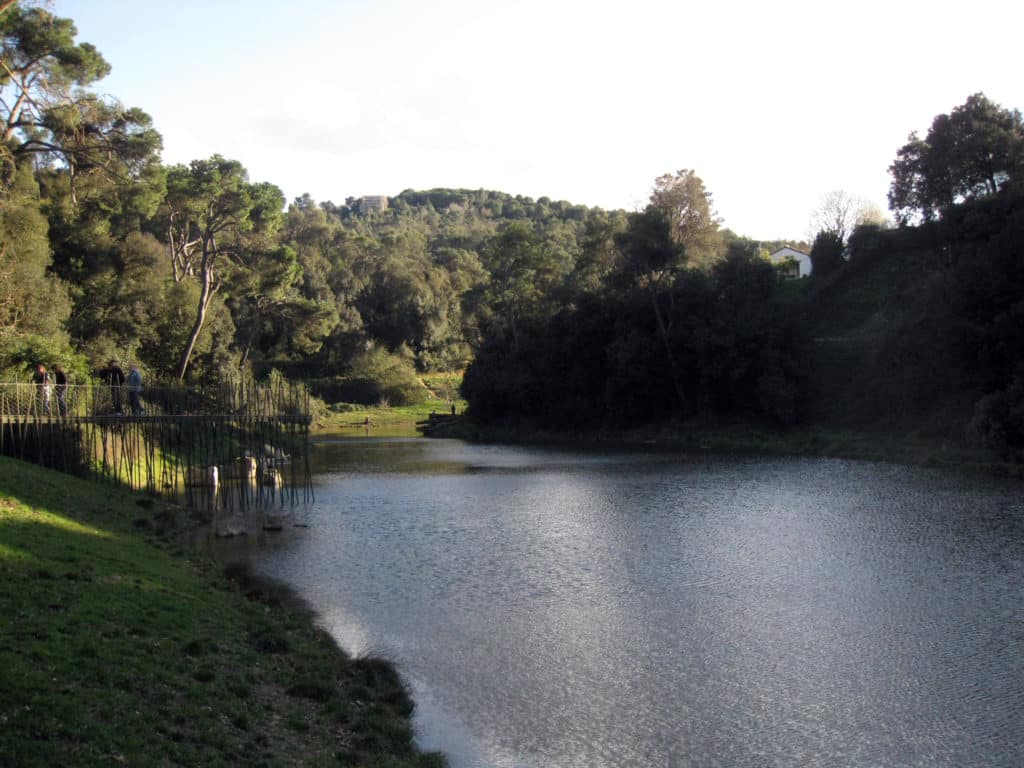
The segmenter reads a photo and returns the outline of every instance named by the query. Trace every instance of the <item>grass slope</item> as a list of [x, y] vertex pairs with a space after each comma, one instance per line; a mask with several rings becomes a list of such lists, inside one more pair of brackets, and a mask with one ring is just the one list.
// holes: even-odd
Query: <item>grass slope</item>
[[401, 406], [334, 403], [328, 412], [318, 414], [312, 428], [313, 435], [321, 437], [344, 436], [404, 437], [418, 435], [416, 424], [429, 418], [431, 413], [448, 414], [453, 404], [460, 413], [465, 411], [467, 403], [458, 395], [463, 373], [432, 373], [419, 375], [426, 395], [421, 403]]
[[395, 670], [381, 661], [348, 658], [314, 622], [309, 611], [285, 591], [239, 571], [229, 580], [208, 561], [174, 543], [176, 534], [189, 522], [186, 511], [0, 457], [0, 766], [288, 766], [311, 765], [444, 766], [443, 757], [415, 751], [409, 719], [413, 707]]

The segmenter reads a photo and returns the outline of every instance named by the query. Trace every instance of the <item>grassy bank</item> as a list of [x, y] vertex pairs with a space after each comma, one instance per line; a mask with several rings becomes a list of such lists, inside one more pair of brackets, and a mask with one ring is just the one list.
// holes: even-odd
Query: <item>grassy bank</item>
[[[451, 404], [443, 401], [431, 400], [420, 404], [405, 406], [369, 406], [354, 404], [335, 404], [329, 414], [318, 416], [312, 426], [311, 433], [314, 437], [347, 436], [413, 436], [417, 434], [416, 424], [429, 418], [431, 413], [450, 413]], [[461, 409], [465, 408], [464, 404], [456, 404]]]
[[431, 413], [449, 414], [453, 405], [460, 414], [468, 404], [457, 395], [462, 375], [458, 373], [423, 374], [419, 377], [423, 387], [424, 399], [419, 403], [401, 406], [336, 403], [330, 405], [328, 411], [317, 415], [312, 428], [313, 436], [417, 436], [416, 424], [429, 418]]
[[443, 757], [415, 751], [409, 718], [413, 706], [393, 668], [378, 660], [348, 658], [316, 624], [310, 612], [286, 590], [257, 580], [240, 568], [227, 575], [207, 560], [176, 544], [179, 531], [197, 521], [187, 511], [0, 457], [0, 727], [0, 766], [204, 765], [287, 766], [312, 765], [443, 766]]

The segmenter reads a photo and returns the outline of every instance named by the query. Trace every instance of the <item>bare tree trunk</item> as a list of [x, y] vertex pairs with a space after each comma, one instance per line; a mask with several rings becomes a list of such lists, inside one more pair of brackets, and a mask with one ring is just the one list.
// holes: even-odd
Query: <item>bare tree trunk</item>
[[244, 369], [251, 351], [251, 350], [259, 324], [259, 315], [258, 308], [255, 312], [254, 318], [250, 325], [249, 333], [238, 365], [239, 369]]
[[196, 317], [187, 342], [180, 359], [176, 375], [179, 381], [183, 382], [185, 377], [192, 353], [205, 322], [205, 318], [209, 304], [215, 292], [211, 285], [211, 278], [208, 272], [204, 270], [201, 292]]
[[509, 316], [509, 325], [512, 337], [514, 352], [518, 354], [520, 347], [519, 340], [519, 336], [515, 312], [513, 311]]
[[671, 343], [668, 330], [655, 291], [651, 291], [650, 296], [660, 335], [667, 357], [671, 382], [684, 414], [688, 412], [688, 400], [680, 380], [679, 370]]

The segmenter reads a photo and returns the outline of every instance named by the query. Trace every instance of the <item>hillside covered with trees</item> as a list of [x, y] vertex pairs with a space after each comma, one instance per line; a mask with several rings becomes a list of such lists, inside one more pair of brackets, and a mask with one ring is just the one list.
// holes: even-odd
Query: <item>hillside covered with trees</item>
[[473, 418], [485, 424], [537, 424], [554, 430], [600, 429], [647, 423], [747, 419], [776, 428], [805, 424], [912, 429], [945, 439], [969, 439], [1011, 451], [1024, 446], [1023, 304], [1021, 185], [1024, 141], [1020, 114], [975, 95], [895, 151], [889, 204], [900, 227], [888, 230], [876, 216], [851, 217], [841, 198], [823, 218], [811, 252], [815, 274], [808, 280], [785, 282], [765, 256], [784, 243], [755, 242], [722, 227], [702, 178], [687, 168], [655, 179], [648, 208], [630, 214], [485, 190], [407, 190], [374, 207], [352, 197], [339, 204], [302, 197], [288, 203], [273, 182], [252, 180], [240, 162], [217, 155], [170, 167], [160, 160], [161, 136], [148, 115], [94, 90], [111, 67], [95, 47], [77, 40], [74, 24], [41, 8], [12, 4], [0, 13], [4, 68], [0, 80], [0, 378], [24, 381], [34, 364], [60, 362], [80, 381], [112, 358], [137, 361], [151, 380], [209, 381], [240, 371], [262, 376], [272, 369], [309, 381], [329, 400], [399, 398], [381, 379], [412, 379], [416, 373], [466, 370], [464, 388]]
[[[0, 16], [5, 67], [0, 83], [0, 115], [4, 123], [0, 236], [0, 268], [4, 277], [0, 309], [0, 372], [18, 379], [36, 362], [59, 361], [81, 378], [110, 358], [137, 360], [150, 377], [192, 380], [221, 376], [228, 370], [279, 368], [294, 376], [329, 378], [387, 359], [412, 371], [462, 370], [493, 329], [544, 316], [598, 288], [616, 258], [615, 237], [626, 228], [626, 213], [484, 190], [408, 190], [388, 199], [381, 210], [366, 208], [362, 199], [317, 202], [305, 195], [288, 204], [274, 183], [252, 181], [239, 161], [217, 155], [170, 167], [160, 162], [161, 136], [147, 114], [96, 92], [110, 65], [92, 45], [77, 41], [74, 23], [42, 8], [12, 4]], [[656, 180], [660, 196], [704, 195], [701, 179], [689, 172]], [[706, 208], [708, 242], [691, 245], [691, 258], [714, 260], [723, 236]]]
[[677, 222], [688, 221], [692, 205], [667, 202], [656, 187], [647, 210], [628, 215], [626, 226], [612, 237], [614, 256], [595, 287], [544, 316], [536, 314], [516, 332], [492, 327], [466, 374], [464, 388], [475, 417], [480, 421], [560, 430], [675, 422], [684, 433], [688, 427], [711, 428], [739, 420], [773, 429], [796, 426], [882, 433], [947, 444], [982, 446], [1018, 459], [1024, 444], [1024, 127], [1019, 111], [1004, 109], [977, 93], [950, 113], [937, 116], [925, 139], [912, 133], [891, 167], [890, 205], [901, 226], [889, 229], [874, 217], [855, 219], [848, 200], [840, 195], [827, 200], [811, 253], [812, 278], [780, 283], [757, 243], [727, 235], [708, 259], [705, 240], [690, 240]]

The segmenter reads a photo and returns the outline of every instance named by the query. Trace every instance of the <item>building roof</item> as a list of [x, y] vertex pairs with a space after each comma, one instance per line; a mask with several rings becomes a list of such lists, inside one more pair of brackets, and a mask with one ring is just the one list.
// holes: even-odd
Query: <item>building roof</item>
[[805, 256], [809, 256], [809, 252], [803, 250], [799, 248], [792, 246], [787, 245], [775, 251], [771, 255], [773, 256], [781, 252], [786, 250], [795, 252]]

